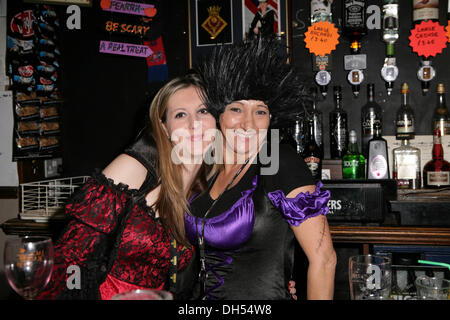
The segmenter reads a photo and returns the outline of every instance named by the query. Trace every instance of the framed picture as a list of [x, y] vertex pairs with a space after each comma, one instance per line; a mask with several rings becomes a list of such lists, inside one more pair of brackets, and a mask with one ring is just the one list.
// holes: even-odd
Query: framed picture
[[259, 33], [265, 35], [274, 35], [281, 36], [281, 25], [280, 20], [282, 13], [281, 14], [280, 0], [242, 0], [242, 16], [243, 22], [242, 26], [243, 38], [251, 38]]
[[229, 44], [233, 43], [233, 36], [232, 32], [233, 26], [233, 14], [232, 0], [216, 1], [195, 0], [196, 25], [196, 44], [198, 47], [205, 46], [213, 46], [218, 43], [225, 44]]
[[189, 28], [189, 67], [195, 66], [198, 59], [209, 52], [214, 46], [234, 43], [236, 34], [234, 29], [235, 23], [235, 11], [233, 7], [234, 0], [188, 0]]
[[271, 32], [274, 34], [290, 48], [290, 27], [288, 21], [290, 21], [290, 14], [289, 10], [291, 0], [188, 0], [189, 40], [189, 68], [195, 68], [204, 56], [206, 56], [215, 46], [222, 45], [228, 45], [233, 43], [253, 36], [259, 32]]

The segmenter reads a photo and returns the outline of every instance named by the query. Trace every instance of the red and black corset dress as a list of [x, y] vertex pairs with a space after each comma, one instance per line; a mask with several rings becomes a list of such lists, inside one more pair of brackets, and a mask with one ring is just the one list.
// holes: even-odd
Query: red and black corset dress
[[[167, 289], [170, 261], [170, 247], [171, 235], [162, 225], [159, 218], [155, 218], [153, 210], [146, 205], [145, 197], [141, 197], [139, 201], [130, 206], [126, 206], [127, 200], [136, 195], [139, 191], [130, 189], [124, 184], [115, 184], [98, 171], [76, 193], [64, 209], [70, 220], [63, 233], [55, 244], [55, 263], [50, 281], [44, 291], [39, 295], [40, 299], [76, 298], [97, 299], [111, 299], [115, 294], [135, 289]], [[81, 292], [94, 283], [96, 295], [76, 295], [77, 287], [69, 289], [67, 285], [71, 273], [67, 273], [68, 267], [76, 264], [81, 270]], [[178, 243], [177, 249], [178, 259], [178, 270], [183, 269], [192, 259], [193, 247], [186, 248]], [[118, 227], [120, 215], [124, 215], [129, 211], [121, 225], [123, 233], [117, 245], [111, 249], [105, 250], [104, 243], [110, 240]], [[96, 260], [104, 252], [114, 252], [115, 256], [108, 267]], [[99, 270], [104, 271], [109, 270], [100, 281], [97, 276]]]

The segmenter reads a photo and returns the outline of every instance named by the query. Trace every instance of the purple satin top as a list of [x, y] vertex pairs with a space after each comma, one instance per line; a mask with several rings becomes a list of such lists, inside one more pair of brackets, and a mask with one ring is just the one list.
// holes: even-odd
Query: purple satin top
[[[242, 196], [230, 209], [219, 215], [211, 218], [206, 218], [205, 229], [205, 240], [208, 245], [220, 249], [230, 249], [238, 247], [248, 240], [253, 230], [254, 220], [254, 205], [252, 196], [257, 186], [257, 175], [252, 179], [252, 188], [241, 192]], [[281, 190], [272, 191], [267, 194], [273, 205], [281, 211], [289, 225], [297, 226], [309, 218], [322, 214], [326, 215], [329, 211], [327, 204], [330, 194], [330, 190], [320, 191], [323, 184], [319, 181], [316, 186], [316, 191], [312, 193], [300, 193], [294, 198], [287, 198]], [[189, 214], [185, 214], [185, 225], [187, 236], [191, 243], [197, 243], [197, 230], [200, 235], [202, 226], [202, 218], [197, 218]]]
[[[209, 245], [221, 249], [228, 249], [236, 247], [248, 240], [252, 232], [254, 223], [254, 206], [252, 197], [257, 185], [257, 175], [252, 180], [252, 188], [241, 192], [242, 196], [230, 209], [219, 215], [211, 218], [206, 218], [205, 229], [205, 242]], [[197, 229], [199, 235], [201, 232], [203, 219], [195, 217], [189, 214], [185, 214], [185, 226], [188, 239], [193, 243], [197, 243]]]

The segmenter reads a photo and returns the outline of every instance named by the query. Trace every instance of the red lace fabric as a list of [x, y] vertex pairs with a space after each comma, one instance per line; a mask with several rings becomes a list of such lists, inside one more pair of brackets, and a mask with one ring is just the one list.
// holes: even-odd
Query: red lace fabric
[[[64, 233], [55, 244], [55, 263], [51, 279], [45, 290], [39, 295], [39, 299], [55, 299], [66, 287], [66, 282], [70, 274], [65, 273], [70, 265], [85, 266], [87, 257], [92, 253], [96, 244], [116, 227], [117, 216], [122, 214], [127, 200], [137, 191], [133, 190], [122, 184], [116, 185], [104, 177], [100, 176], [88, 180], [81, 190], [66, 206], [66, 212], [72, 219], [67, 226]], [[132, 289], [144, 288], [163, 289], [169, 275], [170, 243], [170, 235], [164, 228], [159, 221], [152, 216], [150, 208], [146, 206], [145, 201], [135, 205], [129, 214], [114, 264], [105, 281], [100, 287], [100, 293], [103, 299], [108, 299], [119, 293]], [[178, 245], [178, 270], [182, 269], [192, 260], [193, 248], [188, 248]]]

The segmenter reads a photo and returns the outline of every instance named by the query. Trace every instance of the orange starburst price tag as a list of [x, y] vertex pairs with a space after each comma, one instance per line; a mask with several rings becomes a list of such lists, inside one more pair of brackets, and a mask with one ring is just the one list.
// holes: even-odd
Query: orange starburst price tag
[[305, 38], [306, 48], [308, 48], [310, 52], [318, 56], [323, 56], [330, 53], [335, 50], [336, 46], [339, 42], [339, 36], [337, 28], [331, 23], [327, 21], [320, 21], [314, 23], [310, 26], [305, 34]]
[[412, 30], [409, 38], [411, 46], [414, 52], [421, 56], [427, 57], [432, 56], [436, 56], [436, 54], [441, 53], [446, 46], [448, 40], [443, 26], [439, 25], [439, 23], [431, 21], [424, 21], [419, 24]]
[[448, 40], [449, 43], [450, 41], [450, 21], [449, 19], [448, 24], [446, 28], [447, 33], [446, 33]]

